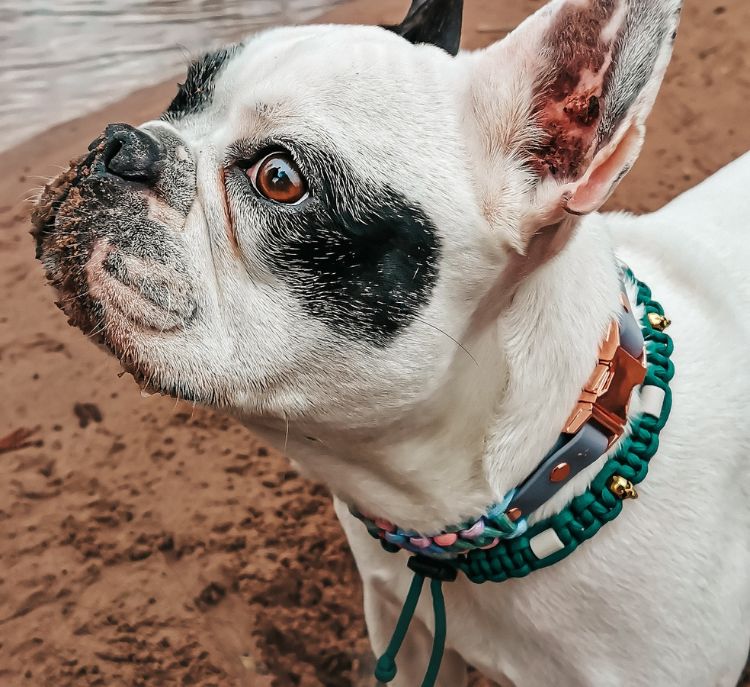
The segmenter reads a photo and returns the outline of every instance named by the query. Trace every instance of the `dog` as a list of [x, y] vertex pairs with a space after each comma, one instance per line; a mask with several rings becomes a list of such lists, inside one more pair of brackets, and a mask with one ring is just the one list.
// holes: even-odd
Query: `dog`
[[[558, 439], [598, 361], [608, 327], [626, 309], [644, 317], [624, 266], [649, 286], [673, 322], [672, 411], [638, 500], [625, 503], [620, 516], [570, 556], [523, 579], [475, 586], [463, 575], [444, 588], [448, 622], [446, 648], [437, 685], [461, 687], [469, 664], [500, 684], [521, 687], [735, 687], [750, 645], [750, 430], [744, 419], [750, 400], [750, 293], [748, 236], [750, 156], [745, 156], [659, 211], [642, 217], [597, 212], [640, 153], [646, 120], [670, 57], [680, 11], [680, 0], [552, 0], [501, 41], [477, 52], [458, 52], [462, 5], [458, 0], [421, 0], [399, 26], [311, 26], [273, 29], [195, 61], [163, 117], [137, 127], [114, 123], [45, 190], [33, 215], [38, 255], [69, 319], [118, 357], [142, 387], [226, 411], [281, 446], [313, 477], [329, 485], [363, 580], [366, 621], [375, 653], [384, 652], [412, 580], [407, 554], [385, 551], [350, 511], [428, 535], [480, 516], [528, 478]], [[430, 603], [422, 598], [402, 648], [392, 685], [413, 687], [422, 681], [435, 629]], [[528, 527], [558, 512], [585, 490], [628, 431], [621, 426], [611, 445], [528, 516]], [[626, 420], [654, 404], [636, 389]], [[632, 388], [644, 363], [636, 350]]]

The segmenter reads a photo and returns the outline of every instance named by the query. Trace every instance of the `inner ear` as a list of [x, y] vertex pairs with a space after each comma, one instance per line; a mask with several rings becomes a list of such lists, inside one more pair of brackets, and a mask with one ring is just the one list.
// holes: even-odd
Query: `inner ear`
[[627, 0], [612, 2], [601, 0], [580, 3], [570, 1], [561, 3], [542, 34], [544, 60], [537, 66], [534, 119], [542, 137], [541, 146], [530, 151], [540, 178], [551, 177], [559, 181], [578, 180], [585, 173], [598, 147], [609, 142], [613, 134], [611, 105], [608, 101], [622, 43], [617, 41], [618, 35], [622, 36], [627, 18]]
[[382, 27], [399, 35], [414, 44], [430, 44], [440, 48], [454, 56], [458, 53], [460, 44], [463, 10], [463, 0], [413, 0], [409, 11], [405, 19], [399, 25]]
[[605, 202], [619, 182], [630, 169], [641, 147], [643, 138], [643, 128], [632, 123], [622, 136], [599, 151], [594, 159], [586, 176], [576, 185], [574, 190], [564, 203], [564, 208], [569, 214], [582, 215], [587, 214], [596, 210]]
[[501, 227], [513, 248], [524, 254], [534, 233], [560, 222], [568, 215], [585, 214], [599, 209], [636, 160], [642, 143], [645, 123], [668, 63], [678, 22], [681, 0], [552, 0], [503, 40], [478, 54], [472, 83], [469, 121], [476, 123], [473, 142], [481, 161], [482, 179], [495, 179], [494, 185], [482, 186], [483, 208], [504, 208], [503, 212], [485, 214], [491, 225]]

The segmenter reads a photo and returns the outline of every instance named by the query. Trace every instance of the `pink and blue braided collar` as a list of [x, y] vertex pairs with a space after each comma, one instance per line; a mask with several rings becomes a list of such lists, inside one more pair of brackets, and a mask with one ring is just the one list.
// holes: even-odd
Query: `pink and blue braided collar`
[[396, 552], [401, 549], [430, 558], [441, 559], [450, 559], [477, 549], [490, 549], [496, 546], [501, 539], [510, 539], [523, 534], [528, 526], [525, 517], [514, 521], [505, 513], [516, 491], [512, 490], [500, 503], [494, 505], [483, 515], [477, 519], [452, 527], [432, 536], [428, 536], [411, 530], [404, 530], [384, 519], [370, 517], [350, 507], [350, 512], [364, 524], [371, 536], [380, 540], [384, 549], [391, 552]]

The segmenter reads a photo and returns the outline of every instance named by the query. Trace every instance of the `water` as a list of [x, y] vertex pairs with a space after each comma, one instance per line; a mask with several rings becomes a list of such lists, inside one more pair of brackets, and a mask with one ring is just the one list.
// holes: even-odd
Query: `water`
[[0, 149], [5, 149], [56, 123], [68, 120], [119, 98], [137, 88], [164, 80], [181, 71], [191, 56], [220, 44], [230, 42], [270, 25], [308, 21], [342, 0], [0, 0]]

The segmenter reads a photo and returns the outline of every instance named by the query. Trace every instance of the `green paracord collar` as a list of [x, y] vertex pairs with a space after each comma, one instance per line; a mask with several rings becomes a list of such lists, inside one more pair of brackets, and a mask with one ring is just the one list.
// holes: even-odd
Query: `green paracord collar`
[[[632, 485], [638, 484], [646, 477], [650, 460], [658, 450], [660, 432], [667, 422], [671, 409], [671, 392], [669, 384], [674, 374], [674, 366], [671, 360], [673, 341], [663, 330], [664, 312], [662, 306], [652, 299], [651, 290], [628, 270], [624, 273], [637, 286], [637, 304], [643, 308], [641, 324], [646, 346], [647, 373], [642, 387], [653, 387], [664, 397], [658, 417], [645, 412], [632, 419], [629, 435], [622, 438], [614, 454], [610, 456], [587, 490], [557, 514], [532, 526], [522, 535], [504, 540], [488, 550], [475, 549], [454, 559], [441, 560], [415, 555], [407, 562], [414, 576], [390, 643], [376, 665], [375, 678], [385, 684], [394, 679], [397, 671], [395, 660], [415, 611], [426, 578], [430, 578], [435, 622], [432, 654], [421, 687], [434, 687], [444, 653], [446, 634], [446, 615], [441, 583], [456, 580], [458, 572], [462, 572], [473, 583], [502, 582], [513, 577], [523, 577], [534, 571], [551, 565], [568, 556], [581, 544], [595, 535], [603, 525], [612, 520], [621, 512], [624, 498], [635, 495]], [[563, 547], [542, 559], [534, 555], [530, 541], [546, 530], [556, 535]], [[613, 480], [621, 480], [627, 487], [618, 496], [612, 488]]]

